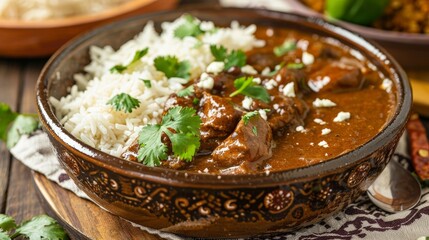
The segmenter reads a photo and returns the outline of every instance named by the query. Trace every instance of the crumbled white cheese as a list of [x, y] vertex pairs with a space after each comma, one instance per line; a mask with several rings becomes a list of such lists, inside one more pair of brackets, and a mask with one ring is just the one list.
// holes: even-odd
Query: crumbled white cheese
[[323, 140], [324, 141], [319, 142], [318, 145], [319, 146], [326, 148], [330, 147], [329, 146], [327, 142]]
[[282, 76], [281, 75], [277, 75], [275, 79], [278, 83], [279, 82], [282, 80]]
[[264, 76], [269, 76], [271, 71], [269, 67], [266, 67], [262, 70], [261, 75]]
[[320, 107], [332, 107], [337, 106], [335, 105], [337, 104], [332, 101], [328, 99], [322, 99], [316, 98], [313, 102], [313, 107], [319, 108]]
[[203, 171], [204, 173], [208, 173], [209, 171], [208, 167], [207, 169], [206, 167]]
[[297, 126], [295, 130], [298, 132], [302, 132], [301, 133], [305, 132], [305, 128], [302, 126]]
[[327, 123], [321, 119], [317, 118], [316, 117], [313, 121], [318, 124], [320, 125], [324, 125]]
[[309, 65], [313, 64], [315, 59], [313, 55], [307, 52], [303, 52], [302, 57], [302, 63], [306, 64], [304, 65]]
[[323, 76], [325, 77], [317, 76], [315, 80], [311, 79], [308, 81], [308, 85], [314, 92], [318, 92], [331, 81], [331, 80], [329, 76]]
[[311, 144], [309, 145], [314, 146], [314, 143], [312, 142], [309, 143]]
[[274, 110], [278, 110], [279, 108], [279, 104], [273, 104], [273, 106]]
[[342, 122], [346, 120], [350, 119], [351, 115], [350, 112], [339, 112], [336, 117], [335, 117], [333, 121], [336, 122]]
[[216, 74], [222, 72], [224, 68], [225, 64], [223, 63], [225, 62], [215, 61], [211, 63], [207, 66], [206, 70], [208, 73], [212, 73]]
[[285, 86], [284, 87], [282, 90], [283, 94], [288, 97], [295, 97], [296, 95], [295, 96], [294, 82], [291, 82], [289, 83]]
[[214, 79], [207, 74], [208, 73], [204, 73], [206, 72], [202, 73], [200, 77], [200, 81], [197, 83], [197, 87], [205, 89], [212, 89], [214, 85]]
[[267, 115], [265, 110], [262, 109], [258, 111], [260, 116], [265, 120], [267, 120]]
[[209, 21], [202, 21], [199, 26], [199, 28], [203, 31], [210, 31], [216, 28], [215, 27], [215, 26], [213, 22]]
[[271, 90], [279, 84], [273, 79], [271, 79], [265, 83], [265, 87], [267, 90]]
[[389, 93], [391, 92], [393, 86], [393, 82], [389, 79], [385, 78], [387, 79], [384, 79], [381, 85], [381, 89], [382, 89]]
[[296, 46], [297, 44], [297, 47], [305, 51], [307, 50], [309, 43], [309, 41], [304, 39], [300, 39], [299, 41], [298, 39]]
[[256, 83], [257, 84], [261, 84], [261, 80], [262, 81], [260, 78], [256, 77], [257, 78], [253, 78], [252, 82]]
[[241, 66], [241, 71], [246, 74], [253, 75], [254, 75], [259, 73], [250, 65], [246, 65], [242, 67]]
[[273, 36], [274, 32], [272, 28], [268, 28], [266, 31], [266, 35], [269, 37]]
[[331, 131], [332, 130], [328, 128], [324, 128], [323, 130], [322, 128], [322, 135], [326, 135], [330, 133]]
[[244, 109], [250, 110], [253, 103], [253, 99], [251, 97], [245, 96], [242, 102], [242, 105]]

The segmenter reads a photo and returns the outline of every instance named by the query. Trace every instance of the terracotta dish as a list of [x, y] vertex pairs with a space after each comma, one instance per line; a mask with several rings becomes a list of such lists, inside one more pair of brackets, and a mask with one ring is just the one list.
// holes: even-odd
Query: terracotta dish
[[0, 52], [0, 56], [11, 57], [37, 57], [48, 56], [57, 50], [63, 44], [80, 33], [86, 31], [102, 24], [105, 24], [123, 18], [153, 11], [165, 10], [170, 9], [176, 6], [177, 0], [166, 0], [162, 1], [152, 0], [131, 0], [131, 1], [95, 14], [86, 15], [57, 19], [34, 21], [27, 21], [0, 19]]
[[[427, 61], [427, 52], [429, 52], [429, 35], [425, 34], [417, 34], [401, 32], [388, 31], [359, 25], [338, 20], [326, 19], [329, 21], [345, 27], [369, 39], [376, 41], [390, 53], [391, 53], [396, 60], [406, 69], [424, 69], [429, 67], [429, 61]], [[314, 16], [323, 18], [326, 20], [325, 16], [309, 8], [298, 0], [291, 0], [290, 3], [296, 12], [309, 16]]]
[[[405, 73], [391, 56], [363, 38], [343, 28], [318, 18], [311, 18], [298, 15], [263, 10], [228, 8], [200, 8], [145, 15], [119, 22], [93, 31], [84, 35], [63, 47], [51, 58], [41, 73], [37, 86], [37, 105], [41, 121], [55, 149], [56, 154], [70, 176], [87, 195], [103, 208], [126, 219], [148, 227], [189, 237], [244, 237], [288, 231], [314, 223], [341, 210], [361, 195], [383, 170], [392, 155], [408, 119], [411, 105], [411, 90]], [[74, 84], [73, 74], [80, 71], [90, 61], [88, 51], [91, 45], [111, 45], [116, 49], [140, 31], [149, 20], [153, 20], [157, 28], [162, 21], [170, 21], [187, 12], [200, 19], [213, 21], [219, 25], [229, 25], [232, 20], [236, 20], [245, 25], [251, 24], [282, 27], [336, 39], [345, 45], [359, 52], [395, 84], [398, 103], [391, 118], [384, 129], [367, 143], [345, 154], [324, 162], [306, 167], [277, 172], [241, 175], [213, 175], [150, 167], [108, 155], [85, 144], [64, 129], [55, 115], [53, 107], [48, 100], [51, 96], [58, 98], [67, 94], [67, 89]]]

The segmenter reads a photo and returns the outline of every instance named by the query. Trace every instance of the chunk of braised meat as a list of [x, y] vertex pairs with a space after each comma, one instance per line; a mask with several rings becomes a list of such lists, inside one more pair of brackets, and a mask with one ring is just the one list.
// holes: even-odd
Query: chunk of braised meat
[[214, 81], [214, 85], [212, 90], [211, 91], [212, 94], [219, 95], [226, 95], [225, 92], [226, 89], [232, 89], [233, 84], [234, 80], [241, 76], [242, 74], [241, 69], [236, 67], [232, 67], [228, 72], [221, 72], [215, 75], [213, 74], [208, 74], [212, 77]]
[[195, 108], [196, 106], [194, 103], [194, 97], [190, 96], [180, 97], [175, 93], [172, 93], [166, 101], [164, 107], [164, 113], [165, 113], [170, 109], [177, 106], [188, 107]]
[[233, 133], [228, 136], [212, 153], [212, 157], [218, 167], [227, 168], [242, 165], [248, 162], [252, 162], [261, 161], [269, 158], [272, 154], [272, 131], [268, 123], [258, 115], [249, 119], [247, 124], [241, 119]]
[[210, 151], [217, 147], [234, 129], [242, 114], [240, 111], [235, 109], [234, 105], [229, 98], [224, 98], [204, 92], [201, 100], [200, 101], [200, 109], [198, 113], [202, 121], [200, 132], [200, 136], [201, 142], [200, 151]]
[[310, 44], [309, 45], [307, 51], [311, 53], [316, 58], [322, 58], [335, 59], [339, 59], [341, 56], [341, 52], [337, 49], [334, 48], [330, 46], [325, 46], [327, 45], [317, 41]]
[[274, 79], [279, 79], [278, 84], [279, 85], [285, 85], [291, 82], [294, 82], [296, 87], [302, 91], [307, 91], [308, 89], [307, 83], [308, 77], [306, 71], [303, 69], [290, 69], [286, 67], [288, 66], [283, 66], [274, 77]]
[[338, 92], [358, 90], [363, 86], [364, 82], [364, 77], [359, 67], [346, 64], [339, 62], [333, 62], [333, 63], [326, 65], [319, 70], [311, 74], [309, 78], [308, 85], [313, 91], [318, 92]]
[[[168, 135], [163, 134], [161, 140], [162, 142], [166, 144], [168, 149], [169, 155], [168, 159], [161, 161], [161, 166], [168, 168], [175, 169], [180, 169], [188, 165], [189, 164], [185, 161], [181, 160], [171, 155], [171, 143], [167, 136]], [[121, 157], [127, 160], [131, 161], [138, 162], [138, 152], [140, 147], [138, 142], [138, 138], [133, 141], [133, 142], [128, 148], [126, 151], [121, 154]]]
[[281, 62], [281, 58], [277, 57], [271, 50], [270, 52], [254, 53], [247, 57], [247, 64], [252, 65], [254, 69], [260, 72], [267, 67], [268, 67], [272, 70]]
[[275, 103], [276, 108], [271, 111], [268, 115], [268, 121], [270, 126], [275, 134], [280, 136], [284, 134], [284, 132], [288, 130], [293, 129], [297, 126], [304, 124], [303, 120], [307, 114], [309, 109], [307, 105], [301, 98], [295, 97], [286, 97], [281, 95], [277, 95], [273, 100], [273, 106]]

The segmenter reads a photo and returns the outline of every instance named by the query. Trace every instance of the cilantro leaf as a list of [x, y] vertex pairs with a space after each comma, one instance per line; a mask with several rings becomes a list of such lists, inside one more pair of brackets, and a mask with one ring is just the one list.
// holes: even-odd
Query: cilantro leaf
[[134, 109], [139, 107], [140, 105], [140, 101], [137, 99], [132, 97], [128, 94], [124, 93], [120, 93], [111, 98], [107, 103], [108, 104], [113, 106], [116, 111], [120, 111], [122, 110], [127, 113], [131, 113], [133, 110]]
[[216, 61], [223, 61], [225, 64], [224, 69], [227, 70], [234, 66], [241, 67], [245, 65], [246, 63], [246, 56], [244, 52], [240, 50], [232, 50], [228, 55], [227, 50], [224, 46], [220, 45], [218, 46], [214, 45], [210, 45], [210, 50]]
[[227, 55], [227, 50], [224, 46], [220, 45], [219, 46], [215, 45], [210, 45], [210, 50], [216, 61], [224, 61], [226, 58], [228, 54]]
[[177, 96], [182, 97], [189, 96], [193, 95], [193, 94], [195, 91], [194, 87], [195, 86], [191, 85], [190, 86], [184, 89], [180, 90], [177, 94]]
[[14, 219], [13, 218], [9, 216], [4, 214], [0, 214], [0, 229], [4, 231], [8, 231], [14, 228], [16, 228], [16, 224]]
[[253, 134], [256, 136], [258, 136], [257, 127], [255, 126], [253, 126], [252, 129]]
[[16, 118], [19, 114], [12, 111], [10, 107], [6, 104], [2, 102], [0, 102], [0, 139], [6, 142], [8, 129], [10, 125]]
[[285, 66], [289, 69], [293, 69], [296, 70], [304, 68], [306, 66], [302, 63], [290, 63]]
[[187, 36], [191, 36], [196, 37], [204, 32], [200, 29], [200, 25], [198, 20], [192, 16], [190, 15], [184, 15], [185, 21], [184, 23], [175, 29], [174, 34], [175, 37], [182, 39]]
[[289, 39], [287, 40], [285, 40], [281, 45], [274, 47], [273, 51], [276, 56], [278, 57], [282, 56], [287, 53], [296, 49], [297, 48], [295, 40]]
[[8, 132], [6, 144], [9, 149], [16, 145], [22, 135], [29, 134], [35, 131], [39, 126], [39, 122], [36, 118], [32, 116], [18, 115], [18, 116], [12, 124]]
[[147, 54], [148, 50], [148, 48], [144, 48], [146, 49], [138, 50], [136, 51], [133, 58], [129, 64], [124, 66], [125, 65], [121, 65], [121, 64], [113, 66], [110, 70], [110, 72], [115, 73], [113, 72], [121, 73], [126, 70], [133, 64], [138, 61], [144, 56]]
[[152, 87], [151, 80], [141, 79], [144, 83], [144, 84], [147, 88], [151, 88]]
[[174, 156], [187, 161], [191, 161], [200, 145], [199, 132], [201, 121], [200, 117], [196, 113], [195, 109], [187, 107], [179, 107], [181, 106], [169, 109], [162, 119], [161, 124], [149, 125], [144, 126], [141, 131], [139, 137], [139, 143], [140, 147], [138, 155], [138, 160], [149, 166], [158, 166], [161, 164], [161, 160], [167, 159], [168, 155], [167, 156], [168, 149], [165, 143], [163, 143], [161, 138], [163, 134], [166, 134], [170, 141], [172, 146], [172, 152]]
[[242, 77], [235, 80], [234, 81], [234, 86], [237, 90], [230, 94], [230, 97], [236, 96], [236, 95], [240, 94], [257, 99], [258, 99], [266, 103], [270, 103], [270, 96], [268, 92], [264, 87], [257, 85], [253, 81], [253, 77]]
[[40, 215], [32, 218], [31, 220], [23, 222], [16, 230], [14, 235], [23, 235], [32, 240], [40, 239], [59, 240], [63, 240], [68, 239], [67, 233], [63, 229], [54, 219], [46, 215]]
[[250, 119], [258, 115], [259, 115], [259, 114], [258, 110], [254, 110], [256, 111], [249, 112], [242, 116], [242, 120], [243, 120], [245, 125], [247, 125]]
[[156, 58], [155, 57], [154, 62], [155, 68], [159, 71], [163, 72], [166, 76], [167, 78], [176, 77], [187, 79], [190, 77], [190, 72], [189, 74], [191, 67], [189, 61], [185, 60], [179, 62], [178, 58], [174, 56], [161, 56]]
[[7, 233], [0, 230], [0, 240], [11, 240], [11, 239], [7, 234]]

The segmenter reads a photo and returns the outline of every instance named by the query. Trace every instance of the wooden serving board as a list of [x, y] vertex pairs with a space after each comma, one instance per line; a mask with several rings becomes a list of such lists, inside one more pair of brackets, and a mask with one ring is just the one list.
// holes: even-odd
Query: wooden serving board
[[40, 201], [45, 211], [51, 216], [57, 219], [62, 226], [66, 229], [71, 239], [93, 239], [102, 240], [106, 239], [125, 240], [143, 240], [161, 240], [159, 236], [152, 235], [145, 231], [132, 226], [131, 223], [105, 211], [92, 202], [78, 197], [73, 193], [60, 187], [60, 186], [49, 180], [41, 174], [33, 172], [33, 178]]

